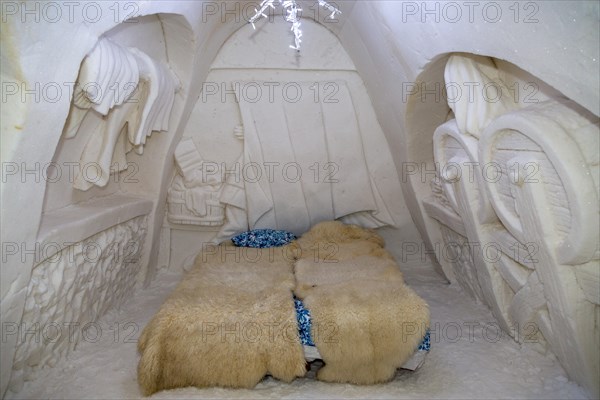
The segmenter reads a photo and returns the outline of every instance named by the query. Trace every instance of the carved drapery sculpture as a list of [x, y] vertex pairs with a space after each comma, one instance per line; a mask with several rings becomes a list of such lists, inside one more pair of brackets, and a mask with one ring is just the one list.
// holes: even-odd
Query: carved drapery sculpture
[[[220, 200], [227, 205], [227, 222], [216, 238], [218, 242], [228, 239], [233, 234], [256, 228], [278, 228], [301, 234], [320, 221], [336, 219], [372, 228], [396, 224], [389, 205], [394, 201], [391, 192], [401, 195], [401, 191], [390, 153], [380, 151], [375, 155], [367, 150], [365, 143], [374, 132], [363, 132], [349, 89], [345, 81], [329, 82], [296, 82], [299, 92], [310, 93], [313, 85], [334, 85], [336, 96], [334, 100], [322, 99], [317, 100], [312, 96], [299, 96], [294, 102], [284, 98], [263, 96], [259, 99], [249, 99], [236, 89], [244, 131], [244, 151], [238, 162], [239, 174], [227, 176]], [[248, 87], [249, 82], [234, 82], [233, 87]]]
[[[433, 187], [433, 195], [424, 201], [424, 207], [440, 224], [445, 247], [451, 250], [446, 258], [438, 261], [452, 264], [457, 280], [468, 292], [488, 305], [503, 328], [519, 342], [536, 342], [553, 350], [570, 376], [598, 396], [599, 392], [597, 350], [600, 346], [600, 261], [598, 245], [599, 189], [598, 155], [599, 135], [598, 118], [582, 110], [573, 102], [563, 99], [551, 99], [536, 104], [487, 102], [477, 98], [475, 102], [451, 102], [456, 118], [438, 127], [434, 135], [434, 154], [440, 179]], [[483, 85], [498, 74], [490, 70], [493, 64], [464, 56], [452, 56], [446, 67], [446, 80], [466, 77]]]
[[[81, 190], [87, 190], [93, 186], [106, 186], [111, 173], [121, 171], [127, 168], [126, 153], [132, 150], [141, 155], [147, 138], [154, 131], [168, 130], [168, 124], [179, 82], [177, 78], [167, 65], [158, 62], [136, 48], [126, 48], [106, 38], [101, 38], [82, 63], [78, 79], [74, 89], [73, 100], [69, 116], [63, 130], [64, 138], [72, 138], [82, 129], [89, 129], [93, 131], [80, 157], [79, 170], [74, 183], [74, 187]], [[96, 113], [103, 119], [95, 124], [86, 125], [86, 117], [90, 113]]]
[[502, 78], [502, 74], [496, 67], [492, 59], [486, 57], [476, 56], [469, 57], [452, 55], [447, 62], [444, 74], [448, 99], [448, 104], [455, 116], [456, 122], [460, 131], [478, 138], [485, 127], [496, 117], [510, 110], [518, 108], [518, 99], [508, 95], [510, 91], [507, 83]]

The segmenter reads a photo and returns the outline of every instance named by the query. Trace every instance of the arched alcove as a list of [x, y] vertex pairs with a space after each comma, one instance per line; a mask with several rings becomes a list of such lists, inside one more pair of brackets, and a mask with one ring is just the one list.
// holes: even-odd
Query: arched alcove
[[[234, 174], [237, 167], [241, 171], [241, 180], [236, 185], [248, 185], [244, 172], [252, 163], [245, 159], [244, 125], [252, 122], [243, 117], [242, 107], [265, 101], [281, 109], [286, 114], [287, 126], [307, 123], [316, 130], [324, 128], [302, 120], [301, 113], [307, 113], [303, 119], [312, 118], [311, 112], [325, 113], [321, 107], [311, 108], [311, 104], [350, 102], [348, 117], [356, 120], [362, 137], [360, 146], [355, 149], [357, 154], [365, 153], [366, 161], [360, 155], [359, 162], [369, 164], [368, 171], [386, 204], [396, 229], [386, 229], [384, 233], [394, 240], [413, 237], [417, 233], [406, 224], [409, 218], [387, 142], [380, 127], [368, 93], [360, 76], [336, 35], [320, 24], [308, 18], [303, 20], [303, 34], [307, 39], [300, 54], [289, 47], [290, 36], [278, 33], [286, 32], [288, 25], [281, 17], [272, 22], [260, 24], [255, 32], [245, 26], [236, 31], [223, 45], [212, 64], [182, 137], [181, 149], [175, 151], [175, 163], [179, 162], [177, 153], [185, 153], [186, 161], [194, 154], [200, 169], [203, 162], [213, 165], [219, 170], [219, 175]], [[182, 179], [181, 165], [172, 174], [172, 183], [167, 196], [167, 211], [162, 233], [164, 240], [161, 245], [160, 266], [168, 266], [177, 269], [190, 264], [197, 253], [211, 240], [223, 240], [223, 231], [230, 236], [249, 229], [232, 225], [221, 210], [214, 209], [220, 216], [200, 215], [202, 206], [193, 201], [193, 196], [201, 196], [199, 189], [195, 189], [201, 182], [193, 184]], [[298, 137], [293, 145], [295, 153], [272, 154], [262, 161], [271, 167], [261, 173], [282, 175], [290, 163], [299, 166], [300, 179], [310, 176], [322, 184], [326, 174], [344, 174], [343, 166], [329, 170], [326, 164], [333, 168], [333, 163], [315, 158], [310, 165], [294, 157], [310, 151], [297, 147], [304, 145]], [[300, 233], [308, 229], [297, 215], [297, 224], [287, 225], [286, 229]], [[210, 204], [217, 204], [221, 190], [216, 187], [201, 195], [214, 197]], [[304, 141], [319, 140], [306, 131]], [[295, 182], [282, 178], [291, 186]], [[282, 137], [288, 137], [283, 126]], [[262, 123], [256, 116], [255, 124]], [[352, 127], [352, 121], [348, 120], [348, 126]]]
[[[468, 53], [445, 53], [437, 56], [426, 65], [415, 80], [403, 83], [402, 95], [407, 101], [405, 127], [408, 159], [400, 168], [403, 181], [409, 181], [415, 192], [416, 198], [425, 198], [431, 194], [431, 181], [436, 177], [436, 165], [434, 161], [433, 144], [433, 134], [438, 126], [453, 118], [453, 113], [449, 105], [446, 87], [455, 83], [448, 84], [443, 77], [447, 61], [452, 54], [463, 54], [468, 55]], [[504, 91], [503, 96], [519, 97], [524, 101], [534, 103], [542, 102], [550, 98], [564, 98], [564, 95], [546, 83], [510, 62], [489, 56], [499, 68], [509, 74], [511, 78], [509, 91]], [[428, 245], [431, 251], [435, 251], [433, 244], [442, 242], [436, 230], [430, 228], [431, 219], [426, 219], [426, 232], [420, 231], [426, 243], [432, 241]], [[455, 96], [471, 96], [470, 91], [474, 90], [483, 91], [483, 85], [475, 87], [476, 82], [470, 82], [460, 87], [462, 91]], [[450, 281], [454, 281], [454, 273], [444, 261], [441, 261], [443, 272]], [[424, 216], [422, 204], [418, 203]], [[476, 58], [481, 55], [471, 55]]]
[[[596, 261], [597, 244], [588, 243], [587, 237], [597, 237], [597, 226], [589, 222], [596, 217], [598, 199], [597, 155], [589, 150], [598, 140], [598, 120], [594, 115], [533, 75], [506, 61], [463, 53], [442, 55], [426, 67], [412, 86], [407, 111], [407, 128], [410, 159], [407, 171], [426, 219], [426, 235], [432, 251], [449, 281], [457, 283], [471, 296], [489, 307], [503, 329], [520, 342], [535, 341], [542, 352], [550, 348], [567, 367], [571, 376], [596, 391], [594, 380], [599, 367], [596, 357], [589, 354], [597, 345], [599, 299], [596, 291], [590, 292], [583, 275], [589, 276]], [[577, 167], [565, 160], [577, 160]], [[587, 315], [580, 318], [566, 315]]]
[[[126, 21], [105, 33], [101, 38], [112, 46], [112, 54], [120, 54], [111, 58], [108, 50], [100, 55], [100, 68], [120, 70], [114, 85], [107, 88], [114, 93], [99, 93], [100, 100], [112, 95], [117, 103], [102, 114], [93, 110], [82, 109], [72, 104], [59, 142], [51, 162], [46, 165], [46, 184], [42, 220], [37, 239], [39, 247], [29, 282], [22, 319], [24, 324], [45, 321], [54, 324], [72, 323], [82, 327], [96, 320], [108, 310], [120, 306], [133, 289], [144, 281], [153, 239], [153, 223], [166, 157], [166, 151], [174, 140], [185, 100], [184, 94], [177, 88], [168, 117], [168, 130], [164, 124], [145, 141], [143, 153], [130, 152], [126, 155], [118, 146], [125, 142], [124, 135], [132, 135], [130, 123], [113, 116], [131, 104], [140, 104], [140, 111], [149, 100], [141, 94], [142, 80], [132, 80], [124, 73], [128, 67], [143, 68], [141, 63], [147, 61], [174, 75], [178, 85], [190, 85], [191, 60], [181, 56], [191, 50], [191, 29], [183, 17], [169, 14], [155, 14], [137, 18], [134, 22]], [[52, 346], [46, 346], [33, 337], [18, 344], [15, 353], [16, 367], [12, 375], [12, 389], [17, 391], [25, 380], [30, 380], [41, 369], [65, 357], [80, 342], [80, 331], [73, 337], [58, 337]], [[122, 64], [128, 50], [144, 54], [129, 66]], [[101, 183], [98, 170], [110, 162], [110, 175]], [[100, 79], [76, 83], [100, 88]], [[118, 90], [127, 90], [127, 85], [137, 86], [131, 95]], [[157, 83], [143, 80], [145, 86]], [[120, 158], [115, 158], [118, 152], [123, 152]], [[167, 47], [170, 41], [178, 44]]]

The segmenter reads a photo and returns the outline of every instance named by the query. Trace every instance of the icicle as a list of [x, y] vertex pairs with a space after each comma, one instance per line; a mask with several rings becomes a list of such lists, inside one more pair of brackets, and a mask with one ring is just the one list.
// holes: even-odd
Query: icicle
[[[298, 7], [296, 0], [278, 0], [280, 5], [282, 5], [286, 11], [286, 15], [285, 20], [291, 23], [291, 30], [294, 35], [294, 45], [290, 45], [290, 48], [300, 51], [300, 47], [302, 34], [302, 30], [300, 29], [301, 23], [298, 14], [302, 9]], [[256, 29], [255, 22], [262, 18], [267, 18], [268, 16], [264, 12], [269, 8], [276, 9], [273, 4], [275, 0], [263, 0], [260, 4], [260, 9], [255, 9], [255, 13], [248, 21], [253, 27], [253, 29]], [[341, 14], [341, 11], [324, 0], [318, 0], [320, 6], [331, 12], [330, 19], [334, 18], [336, 14]]]
[[285, 0], [281, 3], [285, 9], [287, 14], [285, 18], [286, 21], [291, 23], [291, 30], [294, 34], [295, 44], [294, 46], [290, 45], [290, 48], [300, 51], [300, 47], [302, 32], [300, 28], [301, 24], [298, 17], [298, 11], [302, 12], [302, 9], [298, 8], [295, 0]]
[[249, 23], [252, 24], [253, 28], [256, 29], [255, 25], [254, 23], [261, 18], [267, 18], [267, 15], [263, 12], [265, 12], [267, 8], [275, 8], [273, 5], [274, 0], [263, 0], [260, 5], [260, 10], [255, 9], [255, 15], [249, 19]]
[[320, 6], [327, 9], [329, 11], [331, 11], [331, 15], [329, 17], [330, 19], [334, 19], [336, 14], [341, 14], [341, 11], [335, 7], [329, 4], [327, 1], [323, 0], [318, 0]]

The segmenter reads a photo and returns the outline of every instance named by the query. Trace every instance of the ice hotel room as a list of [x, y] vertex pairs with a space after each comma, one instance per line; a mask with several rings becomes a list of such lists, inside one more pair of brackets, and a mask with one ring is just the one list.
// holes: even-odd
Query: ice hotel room
[[1, 227], [2, 231], [0, 393], [5, 399], [263, 399], [592, 399], [600, 397], [600, 128], [600, 2], [594, 1], [388, 1], [378, 0], [1, 1]]

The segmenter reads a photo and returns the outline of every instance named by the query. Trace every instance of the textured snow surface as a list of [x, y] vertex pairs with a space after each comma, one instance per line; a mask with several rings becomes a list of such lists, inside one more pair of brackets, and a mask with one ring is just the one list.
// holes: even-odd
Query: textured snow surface
[[[534, 349], [535, 344], [518, 345], [506, 333], [499, 337], [496, 323], [488, 309], [467, 297], [459, 288], [447, 285], [430, 266], [403, 270], [407, 281], [430, 305], [432, 320], [432, 349], [421, 368], [415, 372], [400, 370], [392, 382], [373, 386], [322, 383], [310, 378], [297, 379], [289, 385], [268, 377], [253, 390], [239, 390], [216, 388], [203, 389], [187, 388], [156, 393], [152, 398], [164, 399], [203, 398], [233, 399], [292, 398], [345, 399], [351, 398], [388, 399], [524, 399], [574, 399], [587, 398], [582, 388], [567, 378], [565, 372], [552, 354], [542, 355]], [[27, 382], [19, 394], [9, 393], [7, 397], [27, 399], [49, 398], [56, 399], [122, 399], [141, 398], [136, 379], [136, 369], [139, 356], [136, 349], [136, 341], [143, 328], [179, 280], [181, 274], [162, 272], [149, 288], [138, 292], [119, 310], [110, 311], [101, 321], [102, 334], [95, 343], [88, 341], [80, 343], [67, 359], [60, 362], [53, 368], [44, 369], [35, 381]], [[312, 366], [309, 376], [313, 376], [318, 366], [318, 360]]]

